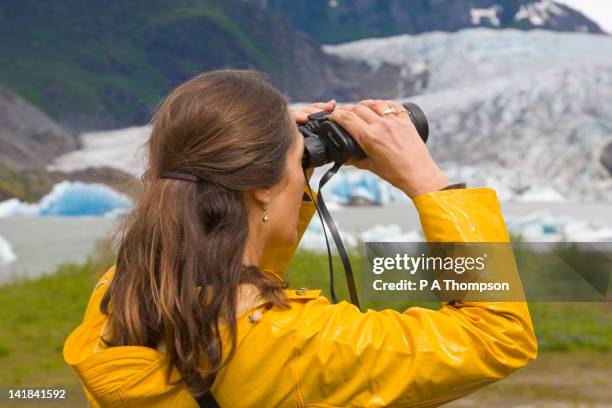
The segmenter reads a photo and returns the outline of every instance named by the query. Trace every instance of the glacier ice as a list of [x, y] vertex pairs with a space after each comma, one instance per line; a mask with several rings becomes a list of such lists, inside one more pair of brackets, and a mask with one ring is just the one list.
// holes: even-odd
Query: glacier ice
[[92, 167], [101, 167], [106, 166], [116, 168], [136, 177], [140, 177], [144, 171], [146, 150], [146, 142], [151, 131], [151, 126], [134, 127], [105, 131], [87, 132], [80, 135], [81, 149], [69, 152], [56, 158], [53, 163], [47, 166], [47, 170], [55, 170], [69, 172]]
[[31, 215], [46, 216], [112, 216], [131, 209], [131, 201], [129, 197], [103, 184], [87, 183], [76, 181], [72, 182], [64, 180], [54, 185], [50, 193], [41, 198], [39, 202], [34, 204], [22, 202], [15, 198], [0, 202], [0, 217], [25, 216]]
[[[561, 197], [571, 201], [612, 201], [612, 179], [599, 161], [604, 146], [612, 139], [612, 36], [578, 33], [558, 33], [547, 31], [492, 30], [482, 28], [462, 30], [456, 33], [430, 33], [413, 36], [405, 35], [379, 39], [371, 39], [325, 47], [325, 51], [342, 57], [369, 62], [374, 70], [384, 62], [404, 67], [425, 66], [429, 73], [429, 82], [423, 93], [409, 99], [422, 106], [430, 121], [431, 135], [428, 143], [433, 155], [446, 171], [464, 168], [477, 179], [463, 179], [471, 186], [487, 185], [482, 182], [495, 180], [495, 184], [504, 191], [505, 198], [519, 201], [522, 194], [531, 190], [530, 196], [557, 200]], [[550, 193], [534, 194], [538, 189], [545, 189]], [[405, 95], [398, 95], [398, 99], [405, 100]]]
[[12, 246], [6, 239], [0, 236], [0, 265], [4, 265], [12, 262], [18, 259], [13, 251]]
[[[466, 181], [470, 187], [487, 186], [495, 188], [501, 201], [612, 201], [612, 179], [599, 160], [603, 147], [612, 140], [612, 36], [544, 31], [494, 30], [479, 28], [450, 33], [439, 32], [365, 40], [325, 47], [325, 51], [342, 57], [366, 61], [375, 69], [384, 62], [400, 66], [405, 73], [429, 71], [429, 81], [423, 93], [410, 98], [423, 107], [430, 121], [431, 135], [428, 143], [434, 157], [453, 182]], [[139, 177], [144, 167], [143, 148], [151, 127], [134, 128], [82, 134], [83, 149], [60, 156], [50, 168], [68, 170], [105, 165], [119, 168]], [[324, 189], [329, 203], [349, 204], [360, 202], [380, 204], [407, 199], [403, 194], [371, 174], [348, 167], [340, 170]], [[537, 10], [552, 13], [547, 1], [540, 1]], [[398, 98], [403, 101], [406, 96], [399, 89]]]

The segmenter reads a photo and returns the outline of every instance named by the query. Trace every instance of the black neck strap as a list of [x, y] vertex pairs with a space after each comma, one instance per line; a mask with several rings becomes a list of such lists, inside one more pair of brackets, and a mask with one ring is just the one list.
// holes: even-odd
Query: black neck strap
[[220, 408], [219, 404], [218, 403], [215, 399], [210, 390], [204, 394], [198, 397], [194, 397], [197, 403], [200, 408]]
[[321, 189], [338, 170], [342, 165], [342, 163], [336, 163], [320, 178], [317, 194], [317, 199], [315, 199], [309, 184], [306, 169], [304, 169], [305, 180], [321, 222], [327, 247], [330, 276], [330, 293], [333, 303], [338, 303], [334, 286], [334, 276], [332, 256], [325, 226], [327, 224], [333, 239], [344, 268], [351, 303], [360, 308], [360, 305], [356, 288], [350, 260], [342, 241], [338, 230], [326, 206], [323, 198]]

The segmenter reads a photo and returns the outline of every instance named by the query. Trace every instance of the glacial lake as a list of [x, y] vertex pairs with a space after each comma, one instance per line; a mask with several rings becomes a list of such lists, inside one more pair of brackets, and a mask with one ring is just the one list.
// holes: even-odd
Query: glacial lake
[[[64, 262], [82, 262], [94, 249], [96, 241], [109, 237], [117, 223], [117, 219], [98, 217], [37, 217], [24, 217], [0, 218], [0, 235], [11, 244], [17, 259], [9, 264], [0, 265], [0, 284], [5, 283], [15, 277], [34, 277], [54, 271], [58, 265]], [[420, 224], [417, 213], [411, 203], [394, 203], [383, 206], [347, 207], [331, 210], [335, 220], [342, 230], [353, 234], [362, 232], [376, 225], [398, 225], [405, 231], [420, 230]], [[503, 203], [502, 208], [505, 216], [523, 217], [537, 212], [544, 211], [553, 216], [568, 216], [574, 219], [612, 228], [612, 203], [583, 203], [579, 204], [567, 203]], [[316, 215], [313, 222], [318, 222]]]

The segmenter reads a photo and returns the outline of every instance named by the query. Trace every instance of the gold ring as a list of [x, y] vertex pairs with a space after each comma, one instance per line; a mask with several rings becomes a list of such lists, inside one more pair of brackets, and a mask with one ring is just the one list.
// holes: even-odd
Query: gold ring
[[395, 115], [397, 115], [397, 111], [396, 107], [393, 104], [387, 103], [386, 104], [388, 108], [384, 111], [383, 112], [383, 116], [387, 114], [392, 113]]

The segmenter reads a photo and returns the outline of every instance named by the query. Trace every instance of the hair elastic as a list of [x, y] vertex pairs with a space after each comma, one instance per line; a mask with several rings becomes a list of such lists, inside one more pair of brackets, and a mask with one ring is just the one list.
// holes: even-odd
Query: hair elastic
[[194, 175], [176, 172], [165, 171], [160, 174], [160, 178], [165, 178], [178, 180], [194, 182], [196, 183], [200, 181], [198, 177]]

